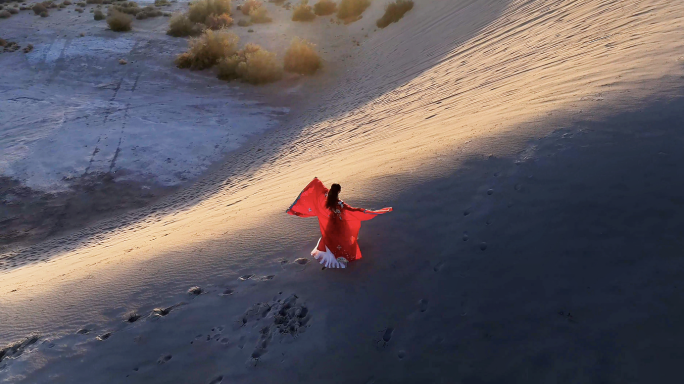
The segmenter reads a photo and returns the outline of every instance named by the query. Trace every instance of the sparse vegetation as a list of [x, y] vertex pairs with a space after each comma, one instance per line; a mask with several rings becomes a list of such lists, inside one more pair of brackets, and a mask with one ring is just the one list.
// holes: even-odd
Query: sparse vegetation
[[129, 14], [127, 15], [135, 16], [141, 12], [142, 12], [142, 10], [138, 5], [137, 3], [130, 1], [132, 2], [121, 2], [114, 5], [110, 8], [122, 13]]
[[44, 18], [48, 17], [49, 15], [50, 14], [46, 11], [44, 11], [40, 13], [40, 16]]
[[413, 9], [414, 4], [413, 0], [396, 0], [386, 5], [384, 16], [377, 20], [376, 24], [378, 28], [384, 28], [393, 23], [398, 21], [403, 18], [404, 14]]
[[47, 12], [47, 8], [42, 4], [38, 3], [39, 4], [35, 4], [32, 8], [34, 14], [39, 15], [44, 12]]
[[296, 37], [291, 43], [284, 57], [284, 67], [286, 71], [291, 72], [308, 75], [314, 74], [321, 66], [321, 59], [315, 49], [315, 45], [305, 40]]
[[0, 10], [0, 18], [5, 19], [9, 18], [13, 15], [8, 11], [6, 10], [2, 10], [1, 12]]
[[98, 20], [103, 20], [106, 18], [104, 14], [101, 10], [96, 10], [94, 13], [94, 20], [100, 21]]
[[154, 5], [158, 7], [165, 6], [169, 6], [170, 4], [171, 3], [167, 0], [155, 0], [154, 3]]
[[8, 8], [7, 11], [12, 14], [18, 14], [19, 10], [16, 8]]
[[250, 22], [253, 23], [257, 24], [268, 23], [272, 22], [272, 19], [268, 13], [267, 9], [264, 7], [256, 7], [258, 8], [253, 8], [250, 12]]
[[255, 44], [247, 44], [243, 49], [233, 55], [225, 58], [220, 61], [217, 66], [219, 78], [227, 81], [239, 79], [252, 84], [261, 84], [273, 82], [279, 80], [282, 76], [282, 68], [277, 59], [275, 53], [270, 52]]
[[233, 24], [233, 20], [228, 14], [224, 14], [220, 15], [209, 15], [204, 23], [208, 28], [213, 30], [217, 30], [228, 27]]
[[136, 19], [141, 20], [154, 17], [162, 16], [162, 11], [158, 10], [153, 6], [145, 6], [141, 11], [136, 14]]
[[169, 28], [166, 33], [171, 36], [177, 37], [196, 36], [202, 33], [202, 26], [190, 20], [187, 15], [180, 13], [175, 13], [171, 18], [169, 22]]
[[66, 6], [70, 5], [73, 3], [69, 0], [65, 0], [61, 3], [64, 4]]
[[103, 4], [103, 0], [86, 0], [86, 3], [89, 4]]
[[308, 5], [308, 0], [302, 0], [294, 9], [292, 16], [292, 21], [301, 21], [306, 22], [314, 20], [316, 16], [312, 9], [312, 7]]
[[330, 0], [321, 0], [313, 6], [314, 12], [317, 16], [325, 16], [333, 14], [337, 11], [337, 5], [334, 1]]
[[223, 30], [216, 31], [206, 30], [202, 35], [189, 41], [189, 50], [176, 58], [175, 63], [179, 68], [189, 68], [195, 70], [200, 70], [209, 68], [215, 65], [222, 59], [230, 56], [237, 52], [237, 48], [239, 40], [238, 36], [233, 33]]
[[249, 20], [245, 19], [240, 19], [237, 24], [238, 26], [243, 27], [247, 27], [252, 25], [252, 24]]
[[75, 8], [75, 11], [79, 13], [83, 13], [85, 11], [81, 8]]
[[32, 44], [28, 44], [23, 50], [24, 53], [28, 53], [32, 51], [33, 49], [34, 48]]
[[118, 32], [130, 31], [133, 18], [129, 15], [121, 12], [115, 9], [110, 9], [109, 14], [106, 20], [111, 30]]
[[191, 5], [187, 13], [190, 21], [197, 23], [202, 23], [211, 15], [222, 15], [224, 14], [231, 15], [231, 0], [199, 0]]
[[338, 7], [337, 12], [337, 17], [347, 23], [355, 21], [361, 18], [361, 16], [366, 9], [370, 6], [371, 2], [370, 0], [341, 0]]
[[256, 0], [247, 0], [240, 8], [241, 12], [245, 15], [250, 15], [250, 12], [254, 9], [262, 7], [262, 3], [260, 1]]

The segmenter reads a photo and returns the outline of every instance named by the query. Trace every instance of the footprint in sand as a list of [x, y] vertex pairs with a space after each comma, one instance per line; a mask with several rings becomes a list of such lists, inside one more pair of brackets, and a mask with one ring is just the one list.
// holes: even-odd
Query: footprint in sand
[[440, 262], [436, 264], [433, 269], [435, 272], [439, 272], [444, 268], [445, 264], [444, 262]]
[[225, 289], [222, 294], [219, 295], [224, 296], [229, 296], [236, 292], [232, 289]]
[[418, 304], [419, 304], [420, 313], [421, 312], [426, 312], [428, 307], [428, 302], [430, 302], [426, 299], [421, 299]]
[[469, 236], [467, 232], [464, 232], [463, 235], [462, 239], [464, 240], [462, 241], [467, 241], [469, 240]]
[[208, 383], [211, 384], [218, 384], [222, 383], [223, 379], [223, 376], [217, 376]]
[[203, 291], [201, 287], [197, 286], [192, 286], [194, 287], [189, 288], [187, 292], [188, 294], [193, 295], [199, 295], [203, 293]]
[[97, 340], [102, 341], [106, 340], [111, 336], [111, 332], [106, 332], [108, 333], [105, 333], [96, 337]]
[[400, 360], [403, 360], [406, 356], [406, 352], [404, 350], [400, 350], [397, 355]]
[[245, 281], [250, 279], [255, 275], [253, 274], [245, 274], [247, 275], [240, 276], [239, 279], [241, 281]]
[[134, 312], [128, 312], [124, 317], [124, 319], [126, 322], [133, 323], [140, 319], [140, 315], [138, 313]]
[[299, 258], [295, 260], [294, 263], [301, 265], [305, 265], [305, 264], [309, 263], [309, 260], [305, 258]]
[[394, 328], [392, 327], [388, 327], [383, 331], [383, 335], [381, 340], [378, 341], [378, 345], [379, 344], [383, 347], [384, 347], [391, 341], [394, 330]]
[[485, 242], [480, 243], [480, 247], [479, 245], [480, 250], [485, 251], [487, 248], [487, 243]]
[[164, 364], [172, 359], [172, 355], [168, 354], [170, 355], [165, 355], [159, 358], [157, 361], [158, 364]]

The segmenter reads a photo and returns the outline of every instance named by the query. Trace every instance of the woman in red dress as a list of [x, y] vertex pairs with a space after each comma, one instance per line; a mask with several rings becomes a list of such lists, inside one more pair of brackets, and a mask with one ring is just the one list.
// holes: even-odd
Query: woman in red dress
[[338, 184], [333, 184], [330, 189], [326, 188], [319, 179], [315, 178], [306, 187], [288, 210], [286, 213], [301, 217], [318, 217], [322, 237], [310, 254], [322, 264], [329, 268], [345, 268], [348, 262], [362, 258], [361, 253], [357, 243], [361, 222], [370, 220], [381, 214], [392, 211], [391, 207], [375, 210], [370, 210], [359, 208], [354, 208], [339, 200], [339, 194], [342, 187]]

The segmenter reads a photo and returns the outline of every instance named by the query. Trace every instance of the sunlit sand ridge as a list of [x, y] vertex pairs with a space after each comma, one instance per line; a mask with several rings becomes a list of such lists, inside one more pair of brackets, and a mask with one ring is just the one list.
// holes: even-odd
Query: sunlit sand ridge
[[[12, 253], [11, 258], [40, 260], [4, 272], [0, 280], [2, 341], [12, 341], [33, 332], [71, 332], [74, 324], [107, 320], [107, 309], [144, 305], [186, 290], [188, 285], [275, 265], [280, 258], [306, 252], [316, 240], [315, 223], [294, 221], [283, 213], [299, 191], [315, 175], [327, 183], [340, 182], [345, 200], [377, 206], [411, 204], [408, 191], [420, 191], [419, 185], [451, 175], [472, 158], [516, 158], [523, 162], [537, 155], [531, 142], [580, 121], [592, 121], [647, 105], [653, 98], [666, 98], [679, 90], [684, 72], [684, 40], [682, 36], [684, 5], [674, 1], [422, 1], [397, 24], [372, 33], [372, 23], [382, 12], [382, 4], [374, 4], [362, 20], [348, 28], [368, 30], [369, 37], [351, 51], [345, 64], [331, 63], [319, 87], [311, 84], [307, 103], [292, 113], [285, 126], [255, 138], [204, 179], [156, 206]], [[350, 276], [336, 281], [353, 285], [354, 272], [375, 292], [374, 273], [392, 274], [387, 261], [364, 260]], [[382, 234], [382, 239], [406, 237], [414, 225], [404, 224], [405, 233]], [[389, 258], [378, 244], [365, 258]], [[444, 218], [422, 219], [421, 224], [437, 228]], [[446, 190], [441, 205], [458, 204]], [[383, 223], [373, 223], [372, 233], [382, 232]], [[393, 219], [402, 218], [399, 206]], [[324, 284], [319, 276], [311, 284]]]

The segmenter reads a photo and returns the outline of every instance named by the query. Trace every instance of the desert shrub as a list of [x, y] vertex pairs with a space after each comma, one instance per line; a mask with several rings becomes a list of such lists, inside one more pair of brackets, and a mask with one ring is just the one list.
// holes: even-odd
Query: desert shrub
[[282, 68], [277, 59], [276, 54], [268, 51], [255, 44], [247, 44], [243, 49], [230, 56], [223, 59], [217, 64], [218, 73], [218, 77], [223, 80], [231, 80], [240, 79], [246, 82], [254, 84], [261, 84], [273, 82], [279, 80], [282, 76]]
[[86, 3], [89, 4], [103, 4], [103, 0], [86, 0]]
[[280, 6], [284, 4], [286, 0], [269, 0], [270, 3], [273, 3]]
[[337, 18], [347, 21], [354, 21], [360, 18], [362, 14], [370, 5], [371, 1], [369, 0], [341, 0], [338, 7], [337, 12]]
[[233, 24], [233, 20], [228, 14], [223, 14], [221, 15], [212, 15], [208, 16], [204, 23], [208, 28], [213, 30], [217, 30], [228, 27]]
[[285, 54], [284, 61], [284, 67], [286, 71], [302, 74], [314, 74], [321, 66], [321, 59], [315, 49], [315, 45], [303, 39], [295, 38], [291, 43]]
[[33, 49], [34, 48], [32, 44], [28, 44], [22, 51], [25, 53], [30, 53]]
[[278, 81], [282, 76], [282, 67], [274, 53], [261, 49], [255, 52], [247, 53], [245, 61], [240, 63], [237, 68], [237, 72], [241, 79], [252, 84], [263, 84]]
[[47, 12], [47, 8], [42, 4], [38, 3], [40, 4], [35, 4], [32, 8], [32, 9], [34, 12], [34, 14], [39, 15], [44, 12]]
[[330, 15], [336, 12], [337, 8], [337, 4], [331, 0], [321, 0], [313, 6], [314, 13], [318, 16], [325, 16]]
[[1, 38], [0, 39], [0, 47], [4, 47], [8, 44], [7, 41]]
[[9, 18], [13, 15], [8, 11], [6, 10], [2, 10], [1, 12], [0, 10], [0, 18], [5, 19]]
[[199, 0], [191, 5], [187, 13], [190, 21], [197, 23], [201, 23], [205, 21], [208, 16], [213, 15], [231, 14], [231, 0]]
[[243, 27], [247, 27], [252, 25], [252, 24], [249, 20], [245, 19], [240, 19], [237, 24], [238, 26]]
[[187, 15], [180, 13], [175, 13], [171, 18], [169, 22], [169, 28], [166, 33], [171, 36], [177, 37], [196, 36], [202, 33], [202, 26], [190, 20]]
[[101, 10], [96, 10], [94, 13], [94, 20], [100, 21], [98, 20], [103, 20], [106, 18], [104, 14]]
[[44, 11], [40, 13], [40, 16], [44, 18], [48, 17], [49, 15], [50, 14], [46, 11]]
[[250, 22], [253, 23], [257, 24], [262, 23], [268, 23], [272, 22], [272, 19], [268, 13], [267, 9], [264, 7], [259, 7], [257, 8], [253, 8], [250, 12]]
[[256, 0], [247, 0], [240, 8], [241, 12], [245, 15], [250, 15], [250, 12], [254, 9], [262, 7], [262, 3], [260, 1]]
[[106, 21], [109, 26], [111, 30], [119, 32], [130, 31], [133, 18], [131, 16], [121, 12], [115, 9], [110, 9], [108, 17], [107, 16]]
[[70, 5], [73, 3], [69, 0], [65, 0], [61, 3], [64, 4], [66, 6]]
[[83, 9], [79, 8], [75, 8], [75, 11], [79, 13], [83, 13], [84, 11]]
[[168, 0], [155, 0], [154, 3], [154, 5], [159, 7], [163, 6], [167, 6], [171, 4], [170, 3]]
[[378, 28], [384, 28], [393, 23], [398, 21], [403, 18], [404, 14], [412, 9], [415, 3], [411, 0], [396, 0], [390, 3], [386, 6], [384, 15], [377, 20], [376, 24]]
[[19, 10], [15, 8], [8, 8], [7, 11], [12, 14], [18, 14]]
[[162, 12], [156, 9], [155, 7], [151, 6], [145, 6], [141, 11], [136, 14], [136, 19], [142, 20], [145, 19], [155, 17], [162, 16]]
[[175, 62], [179, 68], [190, 68], [196, 70], [200, 70], [212, 67], [218, 63], [221, 59], [233, 55], [237, 50], [239, 39], [234, 33], [222, 30], [218, 31], [206, 30], [202, 35], [189, 41], [189, 46], [188, 51], [178, 56]]
[[136, 5], [131, 6], [127, 5], [115, 5], [111, 7], [111, 8], [119, 12], [134, 16], [142, 12], [142, 9], [140, 8]]
[[294, 9], [292, 17], [292, 21], [304, 21], [306, 22], [314, 20], [316, 16], [312, 10], [312, 7], [308, 5], [308, 0], [302, 0], [300, 4], [297, 5]]

